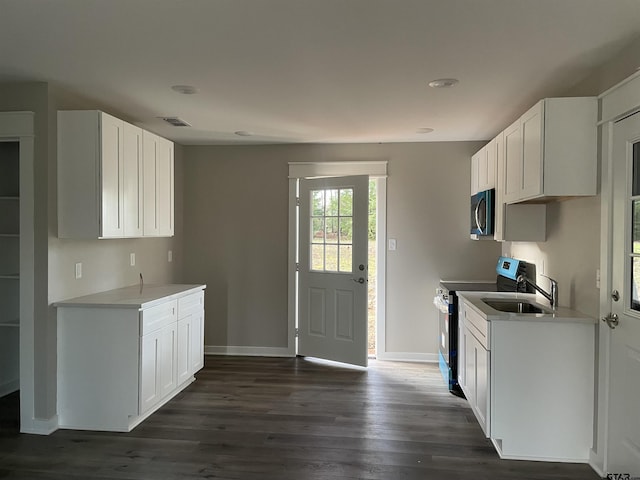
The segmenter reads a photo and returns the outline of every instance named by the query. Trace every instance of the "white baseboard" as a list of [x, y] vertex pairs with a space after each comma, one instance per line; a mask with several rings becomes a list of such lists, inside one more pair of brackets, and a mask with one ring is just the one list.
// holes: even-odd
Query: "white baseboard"
[[221, 355], [254, 356], [277, 357], [294, 357], [296, 353], [292, 353], [288, 348], [282, 347], [265, 347], [243, 346], [205, 346], [205, 355]]
[[7, 382], [6, 382], [0, 385], [0, 397], [3, 397], [12, 393], [20, 389], [20, 383], [19, 379], [17, 379]]
[[40, 419], [31, 419], [27, 422], [22, 418], [20, 432], [22, 433], [42, 435], [48, 435], [52, 433], [58, 429], [58, 416], [56, 415], [47, 420]]
[[408, 362], [431, 363], [439, 363], [438, 354], [427, 353], [405, 352], [381, 352], [376, 355], [377, 360], [391, 361]]

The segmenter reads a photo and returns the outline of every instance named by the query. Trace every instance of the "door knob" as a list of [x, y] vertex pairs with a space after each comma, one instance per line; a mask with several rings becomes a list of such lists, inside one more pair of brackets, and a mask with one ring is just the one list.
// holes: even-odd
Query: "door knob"
[[619, 320], [618, 315], [614, 313], [611, 313], [606, 316], [602, 318], [602, 321], [606, 323], [611, 329], [615, 329], [618, 324], [619, 324]]
[[360, 284], [364, 284], [365, 283], [365, 279], [362, 277], [361, 277], [357, 279], [352, 279], [353, 281]]

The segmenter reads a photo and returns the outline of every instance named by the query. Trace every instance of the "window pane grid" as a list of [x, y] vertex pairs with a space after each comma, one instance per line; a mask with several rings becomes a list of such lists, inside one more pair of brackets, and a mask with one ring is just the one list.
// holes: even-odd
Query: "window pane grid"
[[311, 271], [352, 273], [352, 260], [353, 188], [338, 189], [311, 190], [311, 229], [310, 236], [311, 258], [310, 267]]

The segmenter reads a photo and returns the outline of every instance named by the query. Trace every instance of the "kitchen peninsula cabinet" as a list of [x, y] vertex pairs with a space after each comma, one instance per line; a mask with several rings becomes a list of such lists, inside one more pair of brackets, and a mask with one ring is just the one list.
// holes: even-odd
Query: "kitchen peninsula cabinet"
[[203, 327], [204, 323], [204, 285], [149, 285], [140, 290], [138, 285], [63, 301], [56, 303], [58, 324], [58, 415], [60, 428], [128, 432], [194, 381], [194, 374], [204, 366]]
[[58, 111], [58, 237], [63, 238], [99, 239], [118, 238], [133, 238], [147, 236], [174, 236], [174, 172], [173, 143], [103, 112], [94, 111]]

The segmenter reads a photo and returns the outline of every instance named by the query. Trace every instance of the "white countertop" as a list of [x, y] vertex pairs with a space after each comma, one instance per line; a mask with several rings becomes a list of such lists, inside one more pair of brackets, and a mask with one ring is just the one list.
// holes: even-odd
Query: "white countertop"
[[[552, 311], [547, 302], [541, 304], [536, 294], [508, 292], [467, 292], [461, 291], [457, 293], [459, 297], [486, 319], [490, 321], [515, 321], [552, 322], [575, 322], [580, 323], [595, 324], [597, 320], [579, 312], [563, 307], [558, 307], [557, 311]], [[535, 305], [550, 312], [551, 313], [512, 313], [499, 311], [484, 303], [483, 299], [514, 300], [519, 299], [526, 300]]]
[[166, 284], [162, 285], [144, 285], [141, 291], [139, 284], [131, 286], [65, 300], [53, 303], [54, 307], [74, 307], [117, 308], [133, 308], [138, 309], [147, 308], [159, 303], [183, 296], [206, 288], [206, 285], [177, 284]]

